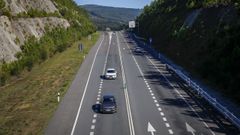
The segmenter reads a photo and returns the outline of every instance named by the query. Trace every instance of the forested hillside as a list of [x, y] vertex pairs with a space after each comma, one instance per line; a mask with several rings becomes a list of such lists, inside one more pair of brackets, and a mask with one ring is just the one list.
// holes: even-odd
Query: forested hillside
[[98, 28], [100, 30], [104, 30], [108, 27], [114, 30], [119, 30], [123, 28], [128, 26], [128, 22], [135, 19], [140, 13], [141, 11], [140, 9], [122, 8], [110, 7], [95, 5], [83, 5], [83, 9], [84, 8], [88, 11], [91, 18]]
[[[194, 76], [202, 80], [209, 85], [213, 87], [224, 95], [229, 97], [240, 104], [240, 82], [239, 84], [240, 76], [240, 19], [240, 9], [239, 11], [240, 1], [218, 0], [208, 0], [204, 1], [186, 0], [179, 1], [171, 0], [155, 0], [150, 5], [145, 7], [143, 12], [137, 19], [140, 25], [139, 34], [146, 38], [153, 37], [153, 46], [161, 52], [168, 56], [174, 61], [188, 70]], [[138, 33], [137, 28], [134, 32]]]

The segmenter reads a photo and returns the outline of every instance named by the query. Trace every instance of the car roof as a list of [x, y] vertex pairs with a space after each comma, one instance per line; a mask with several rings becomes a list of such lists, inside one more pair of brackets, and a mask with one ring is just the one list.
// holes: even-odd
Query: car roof
[[116, 70], [113, 68], [109, 68], [106, 70]]
[[103, 98], [116, 98], [112, 95], [104, 95]]

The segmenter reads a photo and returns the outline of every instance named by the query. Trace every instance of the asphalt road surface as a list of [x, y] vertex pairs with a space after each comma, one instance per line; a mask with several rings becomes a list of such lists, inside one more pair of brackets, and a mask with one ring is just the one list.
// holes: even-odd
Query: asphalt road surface
[[[190, 88], [175, 75], [166, 69], [165, 65], [158, 60], [153, 58], [148, 52], [141, 54], [134, 52], [134, 48], [138, 46], [128, 33], [120, 32], [103, 32], [99, 40], [89, 53], [78, 72], [67, 93], [61, 101], [58, 108], [50, 121], [48, 126], [45, 131], [45, 135], [169, 135], [173, 134], [178, 135], [222, 135], [227, 134], [232, 135], [236, 135], [240, 134], [239, 130], [226, 120], [203, 100], [190, 92]], [[117, 106], [117, 113], [111, 114], [103, 114], [99, 112], [101, 97], [106, 94], [110, 94], [116, 96]], [[114, 68], [118, 71], [118, 76], [116, 80], [106, 80], [103, 78], [106, 68]]]

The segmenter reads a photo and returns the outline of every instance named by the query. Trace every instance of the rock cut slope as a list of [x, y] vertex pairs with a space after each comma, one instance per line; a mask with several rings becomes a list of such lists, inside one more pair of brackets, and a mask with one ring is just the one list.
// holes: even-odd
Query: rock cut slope
[[[46, 27], [50, 28], [50, 29], [58, 27], [67, 28], [70, 26], [68, 20], [62, 18], [54, 17], [44, 17], [28, 18], [24, 18], [18, 17], [18, 14], [23, 13], [27, 14], [30, 10], [35, 10], [39, 12], [50, 13], [58, 13], [59, 12], [54, 3], [50, 0], [5, 0], [5, 10], [7, 10], [11, 16], [3, 16], [5, 15], [0, 16], [0, 59], [1, 61], [10, 62], [16, 60], [15, 54], [20, 51], [21, 51], [20, 46], [23, 45], [26, 40], [27, 39], [32, 36], [36, 37], [38, 39], [43, 36], [46, 31], [45, 30]], [[15, 18], [11, 18], [12, 15]]]
[[51, 0], [5, 0], [6, 6], [10, 8], [10, 10], [13, 15], [17, 15], [17, 14], [22, 12], [26, 12], [31, 9], [36, 9], [47, 12], [48, 13], [54, 12], [58, 12], [58, 10], [55, 5]]

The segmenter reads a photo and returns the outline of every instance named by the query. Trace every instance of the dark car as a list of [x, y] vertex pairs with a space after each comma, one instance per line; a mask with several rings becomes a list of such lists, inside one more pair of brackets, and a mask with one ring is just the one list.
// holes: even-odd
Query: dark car
[[144, 54], [144, 52], [140, 47], [136, 47], [134, 50], [135, 54]]
[[117, 107], [115, 97], [112, 95], [104, 95], [101, 102], [101, 112], [104, 113], [115, 113], [117, 111]]

